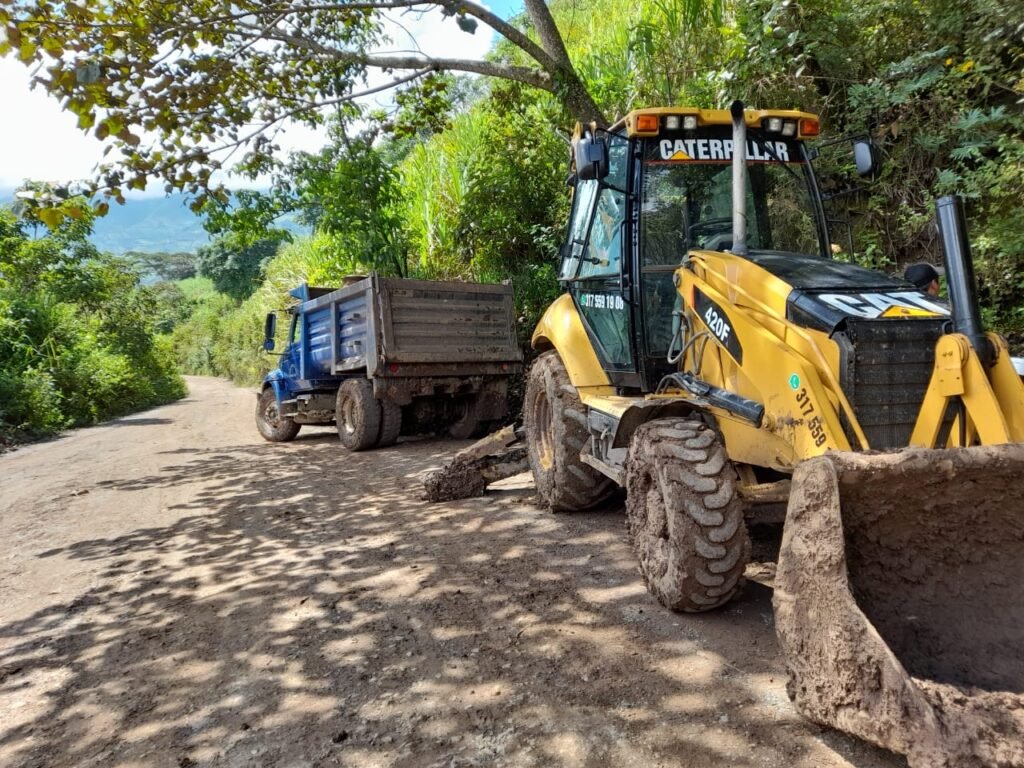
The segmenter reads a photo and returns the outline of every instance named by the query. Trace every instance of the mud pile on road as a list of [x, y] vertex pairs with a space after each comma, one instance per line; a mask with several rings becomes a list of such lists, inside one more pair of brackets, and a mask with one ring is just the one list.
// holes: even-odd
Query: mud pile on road
[[423, 481], [426, 500], [432, 502], [448, 501], [483, 496], [489, 483], [526, 471], [528, 467], [526, 446], [521, 437], [511, 425], [491, 434], [459, 452], [444, 466], [425, 475]]
[[791, 675], [790, 696], [806, 716], [907, 755], [912, 768], [951, 768], [962, 766], [1024, 766], [1024, 551], [1024, 445], [935, 451], [907, 450], [891, 454], [832, 454], [805, 462], [796, 471], [779, 562], [774, 601], [778, 634]]

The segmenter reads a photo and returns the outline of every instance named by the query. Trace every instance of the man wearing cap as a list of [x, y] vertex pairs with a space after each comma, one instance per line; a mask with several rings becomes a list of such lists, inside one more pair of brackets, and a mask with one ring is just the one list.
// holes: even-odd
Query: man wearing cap
[[940, 288], [939, 283], [939, 274], [933, 266], [927, 263], [919, 263], [911, 265], [907, 268], [904, 274], [904, 279], [913, 284], [920, 290], [932, 296], [938, 296]]

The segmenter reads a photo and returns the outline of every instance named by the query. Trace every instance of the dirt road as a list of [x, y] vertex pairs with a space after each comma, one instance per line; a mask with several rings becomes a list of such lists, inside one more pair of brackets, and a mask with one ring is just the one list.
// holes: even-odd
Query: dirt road
[[420, 440], [365, 454], [347, 454], [330, 430], [306, 429], [293, 444], [264, 444], [252, 424], [253, 395], [218, 380], [195, 378], [187, 400], [0, 457], [0, 766], [281, 766], [522, 766], [894, 768], [905, 761], [801, 720], [788, 701], [774, 635], [768, 587], [751, 582], [743, 598], [720, 613], [695, 618], [668, 614], [645, 592], [626, 541], [621, 506], [585, 515], [551, 515], [534, 507], [529, 477], [514, 478], [486, 498], [441, 505], [424, 504], [418, 477], [465, 443]]

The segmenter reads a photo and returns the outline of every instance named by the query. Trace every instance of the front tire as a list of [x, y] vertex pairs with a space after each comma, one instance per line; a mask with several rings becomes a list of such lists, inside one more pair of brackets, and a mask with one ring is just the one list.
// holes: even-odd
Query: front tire
[[743, 572], [751, 554], [741, 501], [736, 490], [736, 474], [718, 434], [702, 422], [684, 419], [659, 419], [640, 426], [634, 434], [627, 463], [627, 516], [629, 537], [640, 562], [641, 571], [648, 588], [662, 604], [674, 611], [701, 612], [722, 606], [741, 592]]
[[275, 392], [272, 387], [267, 387], [261, 393], [258, 399], [256, 410], [256, 422], [259, 433], [269, 442], [287, 442], [293, 440], [300, 431], [300, 425], [281, 415]]
[[381, 417], [380, 403], [374, 398], [372, 384], [368, 380], [355, 378], [344, 381], [337, 391], [335, 415], [336, 425], [340, 440], [345, 447], [352, 451], [361, 451], [372, 447], [376, 444], [380, 433]]
[[613, 482], [580, 459], [581, 452], [587, 448], [590, 437], [584, 408], [556, 351], [549, 351], [537, 358], [530, 371], [524, 402], [524, 419], [529, 463], [533, 473], [540, 500], [553, 511], [579, 511], [589, 509], [607, 498], [613, 490]]

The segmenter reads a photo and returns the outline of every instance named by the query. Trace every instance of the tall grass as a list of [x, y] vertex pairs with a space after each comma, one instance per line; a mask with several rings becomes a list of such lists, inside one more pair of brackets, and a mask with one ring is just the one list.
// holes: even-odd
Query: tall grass
[[404, 191], [404, 218], [415, 274], [426, 279], [473, 279], [470, 261], [465, 251], [463, 211], [470, 188], [470, 178], [473, 167], [487, 159], [481, 155], [485, 148], [484, 133], [486, 118], [480, 109], [473, 109], [456, 117], [448, 129], [414, 148], [399, 167]]

